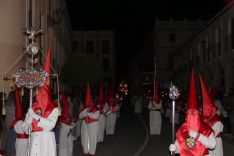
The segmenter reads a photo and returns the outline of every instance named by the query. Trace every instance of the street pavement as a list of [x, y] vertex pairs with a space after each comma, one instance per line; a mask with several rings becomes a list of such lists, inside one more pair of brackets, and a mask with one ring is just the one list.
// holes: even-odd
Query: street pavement
[[[104, 141], [103, 143], [99, 143], [97, 147], [96, 156], [133, 156], [141, 146], [145, 139], [146, 133], [145, 128], [140, 121], [139, 117], [135, 115], [132, 113], [127, 113], [123, 111], [123, 112], [120, 113], [120, 117], [118, 119], [117, 118], [115, 135], [113, 137], [109, 137], [105, 136]], [[80, 140], [79, 140], [74, 143], [74, 156], [78, 156], [82, 155], [82, 149], [80, 144]]]
[[[123, 107], [119, 118], [117, 119], [115, 135], [116, 136], [110, 137], [105, 136], [104, 142], [97, 145], [96, 156], [156, 156], [154, 155], [163, 156], [169, 156], [170, 154], [168, 148], [171, 142], [171, 125], [167, 119], [163, 119], [161, 134], [160, 136], [149, 136], [148, 113], [146, 110], [140, 115], [134, 114], [133, 112], [133, 108], [129, 107]], [[223, 140], [224, 156], [234, 156], [234, 142], [226, 137]], [[74, 156], [82, 156], [82, 148], [80, 143], [80, 139], [74, 142]], [[178, 125], [175, 127], [177, 128], [180, 126]]]

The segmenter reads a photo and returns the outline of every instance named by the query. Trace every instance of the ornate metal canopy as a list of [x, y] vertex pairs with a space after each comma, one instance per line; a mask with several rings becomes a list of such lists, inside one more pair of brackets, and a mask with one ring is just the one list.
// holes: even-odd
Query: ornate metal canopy
[[180, 94], [178, 88], [171, 83], [170, 91], [169, 92], [169, 96], [172, 100], [176, 100], [179, 96]]

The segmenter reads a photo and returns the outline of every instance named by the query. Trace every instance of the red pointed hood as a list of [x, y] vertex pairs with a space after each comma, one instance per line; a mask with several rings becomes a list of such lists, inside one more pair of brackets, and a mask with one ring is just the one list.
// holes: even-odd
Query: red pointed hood
[[217, 110], [217, 108], [216, 108], [210, 95], [208, 92], [203, 79], [202, 79], [201, 75], [199, 75], [201, 87], [203, 100], [203, 119], [206, 123], [207, 122], [216, 114]]
[[49, 74], [47, 79], [44, 85], [39, 88], [38, 93], [36, 96], [36, 101], [33, 106], [34, 111], [38, 112], [37, 111], [37, 109], [41, 108], [42, 115], [44, 114], [46, 110], [51, 110], [57, 106], [51, 98], [50, 81], [50, 65], [51, 55], [51, 51], [49, 48], [48, 53], [45, 62], [44, 66], [44, 70]]
[[10, 128], [14, 128], [14, 125], [18, 122], [16, 121], [23, 120], [24, 120], [25, 116], [24, 114], [24, 110], [23, 106], [21, 102], [20, 93], [19, 89], [16, 87], [15, 88], [15, 117], [13, 121], [11, 122], [10, 127]]
[[158, 82], [156, 79], [155, 84], [154, 90], [155, 88], [154, 92], [153, 101], [156, 101], [158, 104], [160, 101], [160, 97], [158, 93]]
[[213, 88], [211, 86], [208, 91], [211, 98], [213, 101], [215, 94], [215, 89], [211, 89]]
[[60, 120], [60, 124], [62, 122], [68, 125], [71, 125], [72, 121], [71, 112], [71, 108], [70, 110], [69, 105], [63, 92], [61, 95], [61, 100], [63, 109], [62, 114], [59, 120]]
[[200, 113], [198, 109], [198, 103], [196, 93], [196, 88], [194, 72], [192, 69], [192, 71], [190, 83], [190, 87], [188, 101], [188, 109], [186, 115], [186, 122], [188, 126], [188, 129], [191, 130], [198, 130], [199, 127], [201, 122]]
[[63, 109], [63, 113], [62, 114], [66, 116], [70, 116], [71, 114], [71, 108], [70, 110], [69, 105], [65, 96], [64, 93], [62, 93], [61, 98]]
[[198, 110], [197, 100], [196, 93], [195, 78], [193, 70], [192, 69], [192, 73], [191, 77], [189, 94], [188, 101], [188, 109], [186, 113], [186, 116], [185, 123], [181, 125], [181, 127], [177, 130], [176, 135], [177, 142], [180, 148], [180, 154], [184, 156], [191, 155], [206, 155], [208, 154], [208, 150], [207, 149], [204, 145], [199, 142], [196, 142], [196, 147], [195, 145], [196, 150], [190, 149], [188, 148], [186, 144], [186, 140], [189, 135], [189, 131], [192, 130], [196, 131], [208, 137], [209, 137], [212, 132], [212, 129], [206, 124], [201, 120], [200, 113]]
[[15, 94], [15, 118], [19, 120], [23, 120], [25, 118], [23, 106], [21, 102], [20, 93], [19, 89], [16, 87]]
[[116, 106], [116, 102], [114, 98], [114, 95], [112, 93], [109, 98], [108, 103], [110, 106], [115, 107]]
[[99, 91], [98, 102], [98, 106], [99, 104], [100, 108], [102, 108], [104, 104], [103, 90], [103, 88], [101, 84]]
[[51, 68], [51, 50], [49, 47], [48, 51], [44, 66], [44, 71], [48, 73], [48, 76], [46, 81], [45, 84], [48, 85], [50, 84], [50, 80]]
[[89, 82], [87, 85], [86, 94], [86, 96], [84, 104], [84, 108], [90, 108], [94, 105], [93, 102], [90, 90]]
[[51, 73], [51, 67], [50, 69], [51, 65], [51, 50], [49, 47], [47, 54], [47, 55], [44, 66], [44, 70], [49, 74]]
[[105, 102], [108, 102], [110, 97], [110, 89], [107, 88], [105, 92], [105, 100], [104, 98]]
[[198, 103], [196, 93], [196, 87], [195, 80], [194, 71], [192, 70], [191, 78], [190, 83], [190, 87], [188, 99], [188, 109], [193, 109], [198, 110]]
[[42, 115], [48, 110], [53, 110], [53, 108], [57, 107], [57, 105], [51, 98], [51, 91], [49, 86], [45, 85], [43, 85], [43, 86], [39, 88], [38, 93], [36, 96], [36, 101], [33, 105], [33, 108], [36, 112], [39, 109], [41, 109]]

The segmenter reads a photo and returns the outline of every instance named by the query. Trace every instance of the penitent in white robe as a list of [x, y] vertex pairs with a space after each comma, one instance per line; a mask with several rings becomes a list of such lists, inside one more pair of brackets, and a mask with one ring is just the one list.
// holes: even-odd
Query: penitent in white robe
[[[57, 156], [56, 148], [56, 144], [55, 135], [53, 131], [53, 129], [55, 126], [57, 121], [58, 115], [58, 108], [54, 108], [53, 110], [47, 118], [41, 117], [40, 116], [40, 120], [38, 123], [38, 127], [40, 127], [44, 130], [43, 131], [33, 132], [31, 134], [31, 141], [30, 145], [31, 147], [30, 152], [30, 156]], [[25, 123], [29, 123], [28, 120], [32, 120], [30, 116], [28, 115], [26, 115]], [[27, 128], [26, 127], [24, 131], [27, 132]], [[26, 125], [27, 127], [27, 124]]]
[[[98, 139], [99, 122], [98, 120], [100, 115], [100, 111], [97, 111], [93, 113], [89, 112], [87, 112], [87, 109], [84, 109], [79, 115], [80, 118], [83, 119], [81, 125], [81, 142], [83, 149], [83, 153], [85, 154], [89, 154], [94, 155], [96, 151], [96, 147]], [[88, 123], [84, 120], [85, 117], [89, 117], [97, 121], [92, 122]]]
[[116, 120], [117, 118], [117, 113], [119, 109], [118, 105], [115, 106], [117, 107], [110, 107], [109, 111], [107, 111], [106, 116], [106, 135], [114, 135], [115, 131]]
[[[16, 138], [15, 146], [16, 152], [16, 156], [27, 156], [28, 146], [28, 138]], [[23, 127], [23, 122], [24, 121], [20, 120], [14, 125], [14, 129], [17, 134], [24, 134]]]
[[59, 143], [58, 156], [73, 156], [73, 138], [71, 130], [72, 130], [73, 126], [71, 124], [70, 126], [64, 123], [61, 123], [60, 130]]
[[104, 138], [105, 127], [106, 123], [106, 119], [105, 115], [101, 113], [99, 119], [99, 123], [98, 138], [98, 142], [103, 142]]
[[106, 123], [106, 113], [110, 110], [108, 110], [109, 108], [107, 103], [105, 103], [103, 108], [101, 109], [103, 110], [100, 110], [99, 124], [98, 137], [98, 142], [103, 142], [104, 138]]
[[137, 99], [135, 103], [134, 112], [136, 114], [141, 114], [142, 112], [142, 106], [141, 99]]
[[211, 127], [213, 130], [215, 134], [216, 145], [214, 149], [213, 150], [209, 150], [209, 155], [212, 156], [223, 156], [223, 149], [222, 140], [220, 136], [220, 134], [223, 130], [223, 124], [219, 121], [217, 122]]
[[162, 106], [161, 104], [161, 100], [159, 103], [156, 103], [154, 100], [153, 104], [151, 100], [148, 106], [149, 111], [150, 109], [149, 121], [150, 121], [149, 125], [150, 123], [150, 135], [160, 135], [161, 131], [161, 127], [162, 121], [161, 114], [160, 110]]

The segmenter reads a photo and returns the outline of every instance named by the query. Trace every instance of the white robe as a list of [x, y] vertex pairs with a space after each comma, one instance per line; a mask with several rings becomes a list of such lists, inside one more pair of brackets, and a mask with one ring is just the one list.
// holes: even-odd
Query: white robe
[[[209, 150], [209, 152], [210, 156], [223, 156], [223, 148], [222, 141], [221, 137], [215, 137], [216, 143], [216, 145], [214, 149], [213, 150]], [[215, 136], [216, 136], [222, 132], [223, 130], [223, 124], [219, 121], [217, 122], [211, 127], [213, 130], [215, 134]]]
[[117, 117], [117, 113], [119, 109], [117, 104], [115, 108], [115, 109], [117, 110], [113, 110], [114, 108], [112, 107], [111, 106], [109, 110], [106, 114], [106, 135], [114, 135], [116, 122]]
[[106, 125], [106, 113], [110, 112], [109, 111], [109, 107], [107, 103], [105, 103], [103, 109], [100, 111], [103, 113], [100, 113], [99, 122], [98, 138], [98, 142], [103, 142], [105, 133]]
[[161, 104], [161, 100], [158, 105], [155, 101], [153, 105], [152, 106], [152, 102], [151, 100], [148, 106], [149, 111], [150, 109], [150, 116], [149, 114], [150, 120], [150, 135], [159, 135], [161, 132], [161, 127], [162, 121], [161, 114], [160, 110], [162, 106]]
[[[28, 148], [28, 139], [26, 138], [16, 138], [15, 146], [16, 152], [16, 156], [27, 156]], [[24, 121], [20, 120], [14, 125], [14, 129], [17, 134], [24, 134], [23, 127], [23, 122]]]
[[118, 104], [117, 117], [118, 119], [120, 116], [120, 109], [122, 105], [122, 103], [118, 103], [117, 106]]
[[106, 123], [106, 116], [104, 114], [100, 114], [99, 120], [99, 124], [98, 137], [98, 142], [103, 142], [104, 138], [105, 127]]
[[91, 113], [87, 112], [87, 109], [84, 109], [79, 115], [80, 118], [83, 119], [81, 125], [81, 142], [83, 149], [83, 153], [86, 154], [90, 154], [94, 155], [96, 151], [96, 147], [98, 139], [99, 122], [97, 121], [89, 123], [86, 123], [84, 119], [85, 117], [89, 117], [93, 119], [97, 119], [98, 120], [100, 115], [100, 111], [96, 111], [95, 113]]
[[[55, 126], [57, 121], [58, 115], [58, 108], [54, 108], [53, 110], [47, 118], [40, 117], [40, 121], [38, 123], [38, 127], [44, 128], [43, 129], [43, 131], [33, 132], [31, 133], [31, 137], [30, 148], [31, 146], [30, 152], [30, 156], [57, 156], [56, 145], [55, 135], [53, 131], [53, 129]], [[26, 132], [28, 131], [28, 127], [27, 123], [30, 123], [31, 117], [27, 114], [26, 117], [24, 125], [25, 125], [24, 131]]]
[[59, 143], [58, 156], [73, 156], [73, 138], [71, 130], [72, 130], [73, 126], [66, 125], [65, 123], [61, 123], [60, 130]]
[[217, 115], [218, 113], [219, 117], [221, 115], [223, 115], [223, 107], [221, 101], [217, 99], [217, 101], [216, 99], [214, 103], [215, 105], [218, 109]]

